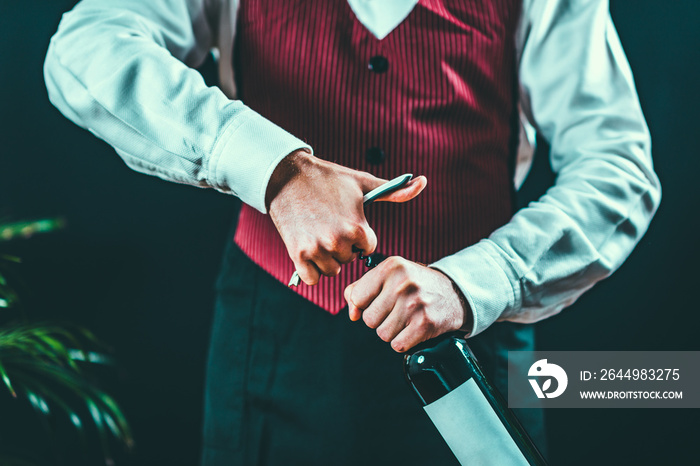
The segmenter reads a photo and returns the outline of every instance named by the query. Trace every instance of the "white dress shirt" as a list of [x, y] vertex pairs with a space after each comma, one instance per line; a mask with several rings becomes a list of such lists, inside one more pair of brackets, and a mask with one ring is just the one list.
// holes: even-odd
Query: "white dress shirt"
[[[644, 234], [660, 200], [660, 184], [652, 168], [649, 133], [641, 111], [630, 70], [609, 15], [607, 0], [523, 0], [523, 12], [517, 38], [521, 109], [526, 120], [551, 144], [551, 164], [557, 175], [555, 183], [542, 198], [516, 213], [509, 222], [475, 245], [431, 264], [451, 277], [467, 298], [474, 314], [474, 336], [497, 320], [533, 322], [554, 314], [575, 301], [586, 290], [618, 268]], [[231, 59], [238, 0], [84, 0], [64, 16], [50, 46], [45, 63], [45, 77], [51, 101], [70, 119], [112, 145], [130, 168], [169, 180], [229, 192], [264, 213], [267, 183], [278, 162], [293, 151], [309, 146], [237, 101]], [[419, 0], [348, 0], [359, 21], [380, 39], [389, 34], [410, 12]], [[207, 87], [195, 69], [213, 47], [218, 51], [220, 88]]]

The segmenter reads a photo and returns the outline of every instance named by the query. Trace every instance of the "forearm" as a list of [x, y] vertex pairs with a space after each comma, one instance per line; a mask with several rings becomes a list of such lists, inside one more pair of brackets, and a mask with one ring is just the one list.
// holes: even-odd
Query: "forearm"
[[630, 71], [610, 19], [605, 1], [565, 2], [547, 2], [532, 0], [529, 5], [523, 31], [524, 41], [520, 70], [522, 104], [531, 121], [551, 145], [551, 164], [557, 175], [555, 184], [542, 198], [515, 214], [512, 220], [480, 243], [433, 264], [457, 282], [473, 309], [476, 335], [498, 319], [533, 322], [554, 314], [575, 301], [581, 294], [620, 266], [645, 232], [660, 201], [660, 184], [653, 170], [649, 134], [639, 104]]
[[[510, 222], [476, 245], [436, 262], [433, 266], [450, 276], [463, 292], [472, 309], [474, 317], [474, 334], [481, 332], [496, 320], [508, 320], [520, 322], [534, 322], [555, 314], [572, 303], [584, 292], [600, 280], [608, 276], [622, 264], [646, 230], [659, 201], [658, 185], [640, 183], [606, 185], [605, 181], [584, 178], [574, 183], [561, 182], [540, 200], [517, 213]], [[618, 195], [610, 199], [610, 192], [602, 194], [607, 186], [616, 190]], [[610, 169], [611, 176], [617, 172]]]
[[203, 2], [125, 1], [117, 4], [103, 0], [85, 0], [64, 17], [50, 45], [45, 64], [45, 76], [50, 99], [68, 118], [108, 142], [132, 169], [173, 181], [204, 187], [212, 187], [220, 191], [237, 195], [244, 201], [264, 212], [267, 181], [280, 160], [295, 150], [309, 147], [237, 101], [231, 100], [216, 87], [207, 87], [198, 72], [188, 66], [199, 64], [214, 42]]

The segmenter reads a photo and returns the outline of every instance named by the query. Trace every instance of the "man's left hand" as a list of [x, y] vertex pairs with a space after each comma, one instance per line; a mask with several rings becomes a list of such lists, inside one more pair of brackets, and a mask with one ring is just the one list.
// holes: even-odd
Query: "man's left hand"
[[463, 329], [472, 330], [472, 314], [468, 305], [453, 285], [451, 279], [439, 271], [407, 260], [400, 257], [390, 257], [368, 272], [363, 277], [346, 288], [344, 295], [348, 303], [350, 320], [356, 321], [362, 318], [368, 327], [376, 329], [379, 337], [389, 343], [396, 352], [403, 352], [424, 341], [448, 332]]

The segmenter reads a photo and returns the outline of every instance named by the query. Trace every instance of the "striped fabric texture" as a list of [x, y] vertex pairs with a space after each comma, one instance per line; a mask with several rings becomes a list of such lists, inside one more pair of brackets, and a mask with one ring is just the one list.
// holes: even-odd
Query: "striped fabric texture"
[[[420, 0], [408, 17], [383, 40], [378, 40], [357, 20], [346, 0], [309, 1], [299, 0], [241, 0], [233, 59], [240, 99], [251, 108], [312, 146], [316, 156], [390, 180], [403, 173], [428, 176], [428, 188], [417, 198], [405, 204], [377, 203], [366, 206], [367, 220], [378, 236], [377, 252], [387, 256], [395, 255], [428, 264], [479, 241], [508, 221], [513, 212], [513, 166], [517, 131], [512, 131], [517, 112], [514, 38], [521, 2], [517, 0]], [[270, 218], [245, 205], [241, 211], [234, 241], [251, 259], [285, 285], [295, 268]], [[313, 288], [302, 283], [295, 291], [324, 309], [335, 314], [345, 305], [343, 294], [345, 287], [360, 278], [367, 269], [357, 260], [332, 279], [325, 277]]]

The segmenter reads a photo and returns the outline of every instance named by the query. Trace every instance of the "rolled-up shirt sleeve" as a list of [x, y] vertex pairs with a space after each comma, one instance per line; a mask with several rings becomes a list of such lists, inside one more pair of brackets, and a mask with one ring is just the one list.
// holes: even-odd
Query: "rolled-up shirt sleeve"
[[[237, 100], [231, 99], [218, 88], [207, 86], [199, 73], [191, 68], [200, 64], [222, 36], [229, 41], [219, 30], [222, 23], [219, 17], [228, 1], [189, 0], [174, 1], [162, 0], [83, 0], [71, 11], [65, 14], [50, 44], [44, 67], [45, 79], [51, 102], [69, 119], [112, 145], [128, 166], [138, 171], [173, 181], [201, 187], [210, 187], [239, 197], [244, 202], [265, 213], [265, 192], [270, 176], [280, 160], [295, 150], [310, 149], [308, 145], [264, 118]], [[225, 10], [228, 15], [235, 15], [235, 7]], [[231, 25], [236, 18], [227, 18]]]
[[661, 198], [660, 183], [652, 167], [650, 137], [638, 100], [631, 72], [609, 14], [608, 2], [603, 0], [571, 0], [565, 1], [525, 0], [518, 40], [521, 107], [533, 126], [551, 145], [551, 165], [556, 174], [556, 182], [540, 199], [517, 212], [508, 223], [478, 243], [431, 265], [452, 278], [470, 303], [474, 319], [471, 335], [476, 335], [496, 321], [534, 322], [555, 314], [572, 303], [585, 291], [620, 267], [645, 232]]

